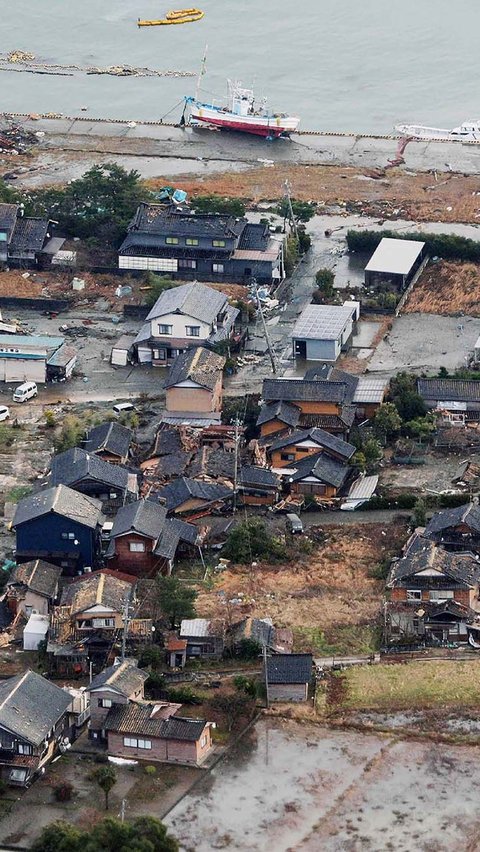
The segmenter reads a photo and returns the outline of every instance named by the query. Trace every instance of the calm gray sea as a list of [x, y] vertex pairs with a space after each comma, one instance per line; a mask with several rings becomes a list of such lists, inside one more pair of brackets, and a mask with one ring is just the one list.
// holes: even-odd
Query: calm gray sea
[[[202, 21], [180, 26], [138, 29], [137, 18], [159, 18], [169, 9], [183, 6], [178, 0], [5, 0], [1, 4], [0, 53], [22, 48], [44, 61], [104, 66], [122, 63], [159, 69], [197, 71], [207, 42], [208, 58], [204, 89], [222, 95], [227, 75], [255, 85], [257, 96], [266, 95], [273, 107], [300, 114], [303, 128], [387, 133], [397, 121], [428, 123], [448, 127], [479, 115], [480, 52], [478, 48], [480, 8], [474, 0], [306, 0], [197, 0], [206, 15]], [[0, 77], [0, 111], [57, 111], [74, 116], [87, 106], [86, 116], [155, 119], [163, 116], [183, 96], [194, 92], [194, 79], [37, 76], [33, 74], [1, 72]]]

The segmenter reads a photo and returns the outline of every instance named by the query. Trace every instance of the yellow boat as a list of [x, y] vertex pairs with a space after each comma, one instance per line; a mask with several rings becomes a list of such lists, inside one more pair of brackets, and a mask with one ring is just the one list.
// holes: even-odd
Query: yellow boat
[[138, 19], [138, 27], [151, 26], [158, 26], [180, 24], [197, 21], [204, 17], [204, 13], [202, 10], [195, 8], [188, 8], [190, 9], [176, 10], [169, 11], [164, 19], [154, 20], [144, 20]]

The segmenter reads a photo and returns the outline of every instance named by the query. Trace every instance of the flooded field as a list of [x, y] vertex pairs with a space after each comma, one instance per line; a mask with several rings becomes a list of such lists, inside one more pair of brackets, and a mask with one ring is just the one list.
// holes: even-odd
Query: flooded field
[[257, 852], [299, 850], [306, 852], [369, 852], [427, 850], [445, 852], [456, 849], [480, 850], [480, 821], [478, 813], [476, 790], [480, 781], [480, 748], [439, 744], [428, 742], [396, 741], [392, 737], [331, 730], [310, 724], [263, 719], [224, 761], [171, 811], [166, 821], [185, 852], [210, 852], [213, 848]]

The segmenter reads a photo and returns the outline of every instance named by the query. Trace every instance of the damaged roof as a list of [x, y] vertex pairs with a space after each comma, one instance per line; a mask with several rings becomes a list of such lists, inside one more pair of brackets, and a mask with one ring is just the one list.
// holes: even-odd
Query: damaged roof
[[121, 663], [108, 667], [93, 678], [87, 689], [89, 691], [105, 688], [119, 693], [128, 698], [134, 693], [141, 689], [148, 676], [148, 672], [138, 668], [138, 667], [127, 660]]
[[425, 537], [441, 532], [446, 529], [464, 524], [469, 527], [475, 532], [480, 533], [480, 506], [472, 503], [467, 504], [459, 507], [443, 510], [435, 513], [425, 528]]
[[165, 314], [178, 313], [189, 316], [209, 324], [213, 323], [219, 313], [226, 305], [228, 301], [227, 296], [223, 293], [198, 282], [194, 282], [169, 289], [162, 293], [146, 317], [146, 322], [164, 316]]
[[49, 219], [44, 219], [29, 217], [19, 217], [16, 221], [9, 248], [10, 253], [25, 251], [40, 252], [42, 249], [46, 240], [50, 223]]
[[77, 447], [74, 447], [53, 457], [51, 472], [51, 485], [73, 485], [85, 479], [92, 479], [98, 482], [124, 491], [128, 490], [130, 473], [127, 469], [119, 465], [110, 464], [97, 456]]
[[446, 575], [456, 582], [472, 587], [480, 580], [480, 567], [473, 553], [449, 552], [419, 534], [414, 537], [404, 557], [394, 561], [390, 570], [387, 581], [387, 587], [393, 587], [397, 585], [403, 585], [402, 581], [408, 578], [423, 572], [425, 576], [435, 576], [436, 571]]
[[480, 402], [480, 380], [471, 380], [440, 378], [419, 378], [417, 381], [417, 389], [420, 396], [427, 400], [439, 401], [466, 402]]
[[276, 488], [279, 484], [279, 477], [269, 469], [251, 465], [245, 465], [240, 468], [238, 479], [239, 485], [254, 487], [260, 487]]
[[70, 606], [73, 614], [82, 612], [96, 605], [101, 605], [118, 612], [122, 611], [127, 599], [131, 594], [135, 581], [135, 577], [130, 581], [121, 578], [108, 571], [98, 571], [90, 574], [86, 574], [65, 585], [62, 592], [60, 606]]
[[224, 500], [232, 496], [232, 489], [222, 484], [201, 482], [196, 480], [184, 477], [180, 477], [159, 490], [158, 495], [160, 499], [165, 500], [167, 511], [172, 511], [190, 499], [202, 500], [206, 503], [211, 503]]
[[161, 712], [156, 714], [154, 705], [132, 702], [127, 704], [114, 706], [109, 712], [104, 725], [105, 729], [125, 734], [134, 734], [163, 739], [177, 740], [195, 742], [199, 740], [207, 723], [205, 720], [190, 719], [171, 715], [168, 719], [162, 718]]
[[269, 684], [306, 684], [310, 682], [312, 675], [312, 669], [313, 659], [311, 654], [278, 654], [267, 658], [267, 675]]
[[0, 726], [20, 738], [26, 740], [35, 746], [39, 746], [62, 717], [72, 702], [72, 698], [70, 694], [34, 672], [29, 670], [24, 673], [8, 679], [0, 683]]
[[120, 508], [117, 513], [111, 532], [111, 539], [133, 531], [152, 539], [157, 540], [161, 533], [165, 524], [166, 516], [166, 508], [154, 502], [143, 499], [128, 504]]
[[347, 392], [347, 385], [342, 381], [310, 381], [303, 379], [264, 379], [262, 394], [262, 398], [267, 402], [280, 400], [293, 402], [297, 401], [332, 402], [344, 403]]
[[289, 446], [307, 441], [311, 441], [324, 448], [344, 457], [346, 460], [350, 459], [355, 452], [355, 447], [351, 444], [329, 433], [322, 429], [315, 427], [309, 430], [298, 430], [287, 436], [280, 438], [271, 444], [270, 448], [270, 452]]
[[14, 528], [22, 524], [51, 513], [60, 515], [69, 519], [73, 522], [93, 529], [104, 520], [101, 510], [102, 506], [100, 501], [80, 493], [64, 485], [59, 485], [48, 488], [22, 499], [18, 504], [12, 524]]
[[295, 428], [298, 424], [301, 412], [298, 407], [282, 400], [277, 400], [270, 403], [264, 404], [261, 408], [256, 424], [258, 426], [273, 420], [278, 420], [290, 427]]
[[224, 237], [236, 237], [241, 234], [247, 222], [246, 218], [237, 218], [231, 215], [211, 213], [196, 213], [188, 208], [181, 209], [173, 207], [166, 208], [164, 205], [141, 202], [138, 207], [128, 227], [129, 232], [140, 231], [155, 235], [175, 235], [188, 237], [195, 236], [205, 236], [209, 238]]
[[87, 433], [83, 448], [88, 452], [95, 453], [104, 451], [123, 458], [127, 458], [133, 435], [133, 431], [115, 421], [108, 421], [90, 429]]
[[186, 381], [191, 381], [208, 390], [214, 390], [225, 364], [225, 358], [203, 347], [198, 347], [188, 350], [177, 356], [171, 368], [164, 385], [165, 390]]
[[300, 481], [308, 477], [313, 476], [322, 482], [330, 485], [338, 489], [343, 485], [351, 469], [346, 463], [333, 458], [322, 452], [318, 454], [310, 454], [302, 459], [292, 462], [284, 468], [284, 470], [293, 469], [291, 480], [294, 482]]
[[51, 564], [41, 559], [37, 559], [16, 566], [11, 573], [8, 581], [7, 586], [21, 585], [34, 592], [43, 596], [51, 598], [55, 597], [59, 578], [62, 573], [62, 568]]

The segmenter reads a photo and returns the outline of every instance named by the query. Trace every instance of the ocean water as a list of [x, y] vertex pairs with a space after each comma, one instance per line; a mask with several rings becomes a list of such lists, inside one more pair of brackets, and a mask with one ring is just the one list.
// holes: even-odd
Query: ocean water
[[[389, 133], [396, 122], [409, 121], [448, 127], [479, 116], [480, 54], [477, 35], [480, 27], [480, 7], [472, 0], [313, 0], [197, 0], [206, 16], [198, 22], [173, 27], [137, 28], [137, 18], [160, 18], [170, 9], [169, 0], [3, 0], [0, 36], [0, 54], [15, 49], [33, 52], [39, 61], [102, 66], [119, 64], [198, 72], [205, 47], [208, 43], [207, 75], [202, 80], [205, 97], [224, 94], [227, 76], [242, 80], [245, 85], [253, 84], [258, 97], [267, 96], [270, 106], [300, 115], [304, 129]], [[73, 77], [40, 76], [28, 73], [0, 72], [0, 111], [35, 112], [57, 111], [69, 115], [147, 119], [161, 118], [196, 87], [194, 78], [121, 78], [80, 75]], [[178, 119], [182, 110], [179, 106], [166, 120]]]

